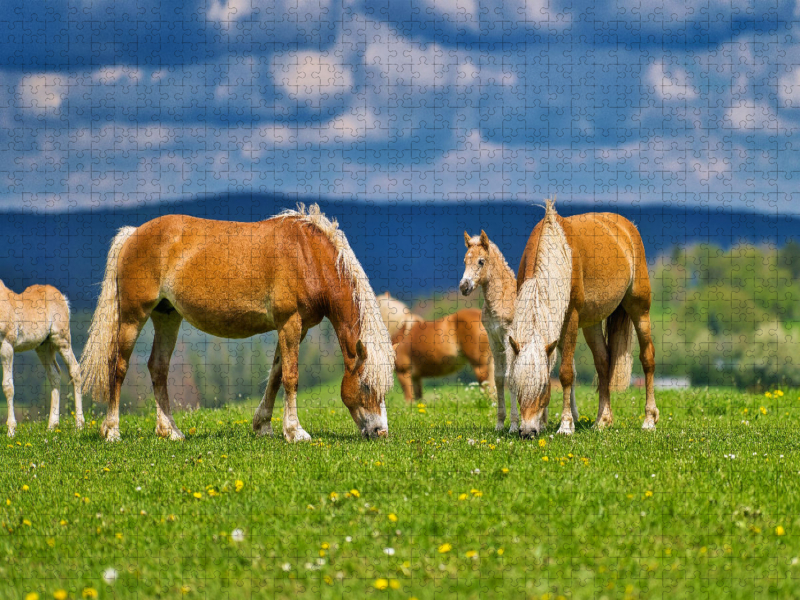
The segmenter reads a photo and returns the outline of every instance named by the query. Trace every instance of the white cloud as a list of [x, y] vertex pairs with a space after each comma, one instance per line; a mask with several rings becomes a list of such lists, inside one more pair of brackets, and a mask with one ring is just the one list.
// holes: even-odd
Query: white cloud
[[254, 0], [222, 0], [219, 2], [212, 0], [212, 3], [207, 12], [207, 18], [211, 20], [226, 23], [236, 21], [242, 19], [251, 15], [253, 11], [253, 4]]
[[668, 65], [665, 58], [650, 65], [645, 75], [645, 82], [654, 89], [657, 96], [666, 101], [676, 101], [691, 100], [698, 97], [698, 91], [690, 84], [689, 75], [683, 67]]
[[60, 73], [39, 73], [24, 76], [19, 84], [18, 90], [23, 108], [38, 112], [43, 112], [54, 109], [58, 109], [69, 92], [68, 76]]
[[330, 97], [338, 93], [351, 92], [353, 85], [353, 73], [349, 66], [343, 64], [340, 58], [334, 54], [326, 52], [300, 51], [277, 54], [273, 59], [272, 74], [275, 81], [286, 90], [290, 98], [301, 101], [309, 100], [315, 103], [326, 97]]

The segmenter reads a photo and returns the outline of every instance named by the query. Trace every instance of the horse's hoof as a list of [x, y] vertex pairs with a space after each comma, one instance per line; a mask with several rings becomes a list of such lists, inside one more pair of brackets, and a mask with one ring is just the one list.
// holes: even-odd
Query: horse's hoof
[[575, 430], [573, 422], [565, 422], [563, 420], [557, 432], [557, 434], [568, 436], [574, 434]]
[[259, 437], [274, 437], [274, 433], [272, 427], [270, 423], [267, 423], [260, 426], [254, 428], [255, 433]]
[[510, 425], [509, 432], [510, 434], [514, 434], [519, 432], [519, 427], [517, 423], [513, 423]]
[[47, 426], [48, 431], [51, 431], [58, 427], [59, 423], [57, 420], [56, 422], [52, 422], [48, 423], [48, 428]]
[[613, 423], [612, 419], [603, 418], [596, 421], [595, 426], [598, 430], [603, 430], [611, 427]]
[[83, 417], [81, 417], [76, 419], [76, 423], [75, 426], [77, 430], [82, 430], [85, 424], [85, 421]]
[[647, 417], [644, 422], [642, 426], [643, 431], [644, 430], [648, 430], [653, 431], [656, 429], [656, 424], [654, 420], [650, 417]]
[[185, 439], [185, 437], [183, 433], [178, 429], [177, 428], [173, 428], [169, 436], [169, 439], [173, 441], [180, 441]]
[[310, 441], [312, 439], [310, 435], [304, 430], [300, 427], [296, 427], [298, 428], [291, 432], [287, 431], [284, 431], [284, 436], [287, 442], [293, 443], [296, 442]]
[[504, 430], [504, 422], [501, 422], [496, 424], [495, 429], [496, 432], [503, 432]]
[[9, 427], [7, 432], [7, 436], [12, 439], [15, 435], [15, 431], [16, 431], [15, 427]]
[[110, 429], [104, 436], [106, 441], [111, 442], [117, 442], [121, 441], [120, 433], [118, 429]]

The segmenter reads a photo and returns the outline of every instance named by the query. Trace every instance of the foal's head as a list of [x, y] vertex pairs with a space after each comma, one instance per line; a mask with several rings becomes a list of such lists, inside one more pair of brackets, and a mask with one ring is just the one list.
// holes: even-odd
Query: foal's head
[[490, 276], [490, 242], [486, 233], [482, 230], [480, 236], [471, 237], [465, 230], [464, 237], [467, 252], [464, 260], [465, 266], [464, 274], [459, 284], [459, 288], [463, 295], [469, 295], [477, 286], [485, 284], [488, 280]]

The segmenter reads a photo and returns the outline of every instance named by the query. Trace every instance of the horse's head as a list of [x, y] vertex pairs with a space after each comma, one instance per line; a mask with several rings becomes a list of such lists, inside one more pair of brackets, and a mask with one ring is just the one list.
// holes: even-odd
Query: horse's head
[[513, 337], [508, 337], [508, 351], [509, 357], [507, 377], [519, 403], [521, 420], [520, 425], [520, 437], [525, 438], [534, 438], [544, 431], [547, 425], [545, 417], [550, 398], [549, 378], [551, 361], [557, 342], [553, 342], [550, 346], [546, 346], [539, 335], [535, 334], [529, 342], [522, 344], [515, 341]]
[[480, 236], [470, 237], [465, 230], [464, 235], [465, 244], [467, 248], [467, 252], [464, 260], [465, 268], [464, 274], [459, 284], [459, 288], [463, 295], [469, 295], [478, 286], [487, 282], [489, 275], [489, 256], [490, 242], [488, 236], [482, 230]]
[[374, 384], [364, 377], [364, 372], [369, 352], [360, 339], [356, 344], [356, 357], [349, 369], [346, 364], [341, 390], [341, 397], [364, 438], [384, 438], [388, 436], [388, 424], [385, 403], [385, 393], [379, 392], [380, 386]]

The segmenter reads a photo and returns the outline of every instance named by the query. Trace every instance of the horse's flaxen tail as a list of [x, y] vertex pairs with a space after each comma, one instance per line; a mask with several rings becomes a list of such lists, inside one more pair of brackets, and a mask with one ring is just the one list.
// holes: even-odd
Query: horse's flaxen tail
[[606, 328], [606, 336], [609, 349], [609, 366], [610, 380], [609, 387], [610, 391], [625, 391], [630, 385], [633, 360], [632, 352], [634, 329], [631, 318], [620, 305], [607, 319]]
[[105, 274], [98, 302], [89, 331], [89, 337], [81, 357], [81, 368], [83, 376], [82, 388], [83, 394], [90, 394], [95, 401], [108, 402], [115, 377], [119, 327], [119, 304], [117, 276], [119, 255], [126, 242], [137, 229], [133, 227], [125, 227], [120, 229], [112, 241], [108, 255]]

